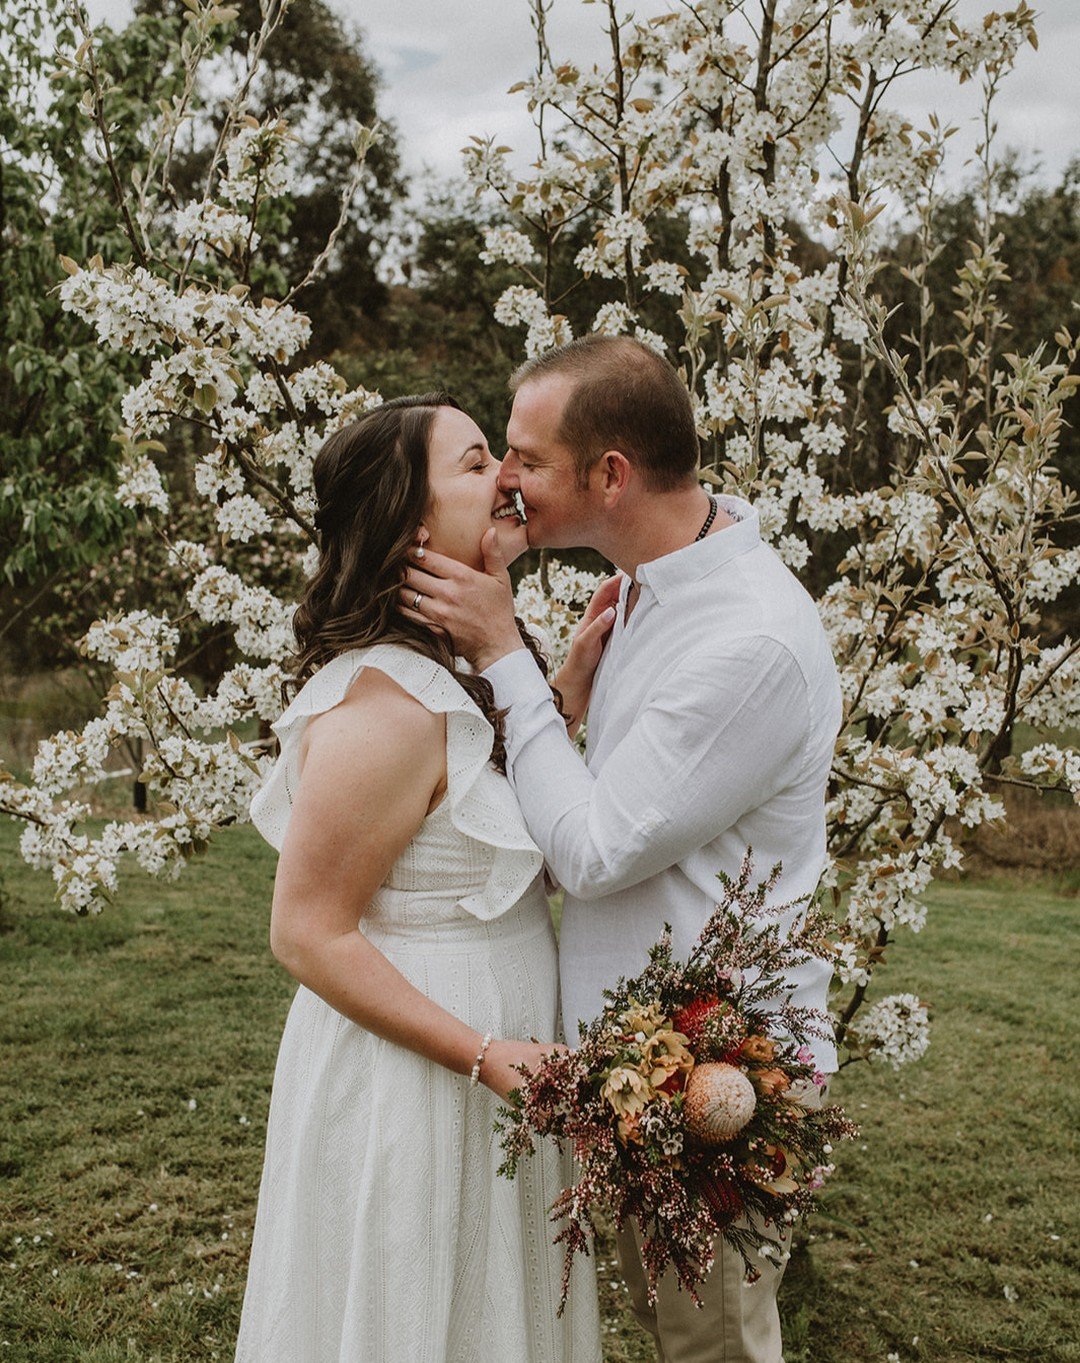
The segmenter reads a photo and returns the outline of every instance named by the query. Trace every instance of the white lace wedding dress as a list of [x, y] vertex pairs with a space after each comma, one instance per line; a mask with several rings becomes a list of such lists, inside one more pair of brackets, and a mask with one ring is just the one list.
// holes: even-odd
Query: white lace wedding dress
[[[492, 1128], [498, 1101], [491, 1091], [356, 1026], [302, 986], [288, 1015], [274, 1079], [263, 1172], [236, 1363], [600, 1363], [599, 1326], [592, 1264], [578, 1259], [564, 1316], [555, 1318], [563, 1266], [546, 1210], [571, 1173], [565, 1159], [545, 1144], [511, 1182], [495, 1174], [502, 1155]], [[339, 704], [363, 667], [376, 667], [447, 722], [448, 794], [406, 847], [358, 927], [416, 987], [477, 1029], [504, 1038], [553, 1039], [558, 1019], [556, 950], [541, 878], [542, 858], [527, 832], [510, 786], [489, 764], [493, 730], [446, 669], [400, 645], [380, 645], [339, 655], [309, 680], [275, 727], [282, 753], [252, 805], [252, 819], [270, 843], [280, 850], [298, 777], [298, 745], [308, 719]]]

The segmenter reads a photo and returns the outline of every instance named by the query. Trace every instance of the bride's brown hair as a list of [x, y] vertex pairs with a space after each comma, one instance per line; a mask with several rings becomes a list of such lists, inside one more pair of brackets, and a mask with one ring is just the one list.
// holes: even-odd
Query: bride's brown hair
[[[503, 712], [496, 707], [492, 687], [483, 677], [459, 670], [450, 639], [406, 618], [399, 610], [399, 594], [419, 527], [431, 504], [428, 464], [429, 436], [439, 407], [460, 408], [458, 402], [442, 391], [392, 399], [329, 437], [316, 455], [312, 473], [318, 505], [315, 522], [320, 535], [320, 556], [315, 572], [307, 584], [292, 620], [298, 649], [293, 662], [293, 686], [298, 688], [326, 663], [342, 652], [382, 643], [400, 643], [446, 667], [472, 699], [495, 730], [492, 761], [501, 772], [505, 767]], [[548, 666], [534, 639], [517, 619], [520, 635], [547, 677]]]

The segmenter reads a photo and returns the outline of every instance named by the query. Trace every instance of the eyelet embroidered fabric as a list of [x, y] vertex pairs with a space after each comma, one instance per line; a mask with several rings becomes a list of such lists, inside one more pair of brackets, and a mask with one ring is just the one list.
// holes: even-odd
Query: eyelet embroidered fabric
[[521, 896], [542, 868], [543, 857], [530, 837], [507, 781], [489, 765], [493, 739], [492, 727], [452, 675], [435, 662], [400, 645], [378, 645], [370, 649], [345, 652], [326, 664], [304, 687], [274, 726], [282, 750], [269, 778], [251, 804], [252, 820], [273, 847], [280, 850], [291, 812], [292, 794], [299, 781], [298, 755], [301, 737], [310, 718], [339, 705], [364, 667], [376, 667], [433, 712], [447, 715], [448, 814], [457, 835], [429, 819], [404, 855], [391, 874], [390, 883], [399, 889], [411, 889], [410, 872], [444, 877], [448, 870], [441, 854], [468, 855], [469, 865], [454, 867], [456, 877], [469, 879], [471, 887], [461, 897], [460, 908], [480, 919], [494, 919]]
[[[363, 1030], [301, 986], [290, 1009], [275, 1072], [264, 1168], [236, 1360], [240, 1363], [594, 1363], [602, 1358], [592, 1262], [577, 1261], [566, 1313], [557, 1320], [563, 1254], [552, 1245], [547, 1209], [571, 1175], [568, 1159], [552, 1148], [540, 1148], [511, 1183], [495, 1174], [502, 1155], [492, 1129], [498, 1101], [489, 1090]], [[282, 753], [252, 806], [253, 821], [271, 844], [281, 849], [299, 776], [297, 752], [306, 722], [340, 703], [364, 667], [378, 667], [423, 704], [447, 718], [448, 793], [397, 861], [358, 926], [415, 987], [481, 1032], [501, 1037], [555, 1038], [558, 1025], [558, 974], [554, 938], [540, 874], [543, 859], [528, 834], [509, 783], [489, 765], [493, 730], [446, 669], [399, 645], [381, 645], [340, 655], [309, 681], [275, 726]]]

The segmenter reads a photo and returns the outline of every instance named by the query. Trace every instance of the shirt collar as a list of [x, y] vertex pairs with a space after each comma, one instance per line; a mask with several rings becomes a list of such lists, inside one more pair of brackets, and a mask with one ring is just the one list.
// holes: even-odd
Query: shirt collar
[[743, 498], [718, 494], [717, 499], [721, 510], [736, 518], [734, 524], [668, 554], [638, 566], [636, 577], [640, 586], [648, 586], [660, 605], [672, 593], [713, 573], [732, 560], [756, 547], [760, 542], [760, 527], [757, 510]]

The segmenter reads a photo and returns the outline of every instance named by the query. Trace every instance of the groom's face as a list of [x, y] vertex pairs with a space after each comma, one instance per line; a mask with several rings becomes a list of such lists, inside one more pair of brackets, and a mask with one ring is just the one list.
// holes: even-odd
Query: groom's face
[[516, 393], [507, 427], [507, 449], [497, 481], [503, 493], [520, 492], [526, 510], [528, 542], [532, 547], [569, 547], [590, 544], [590, 522], [596, 514], [595, 496], [590, 487], [579, 487], [574, 458], [570, 450], [560, 443], [555, 434], [560, 430], [563, 410], [573, 388], [573, 381], [558, 374], [524, 382]]

